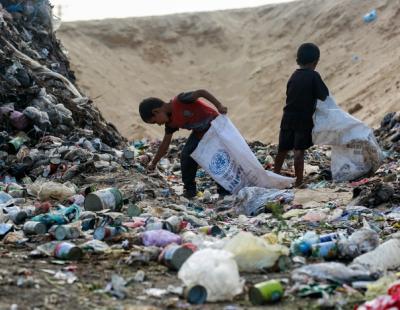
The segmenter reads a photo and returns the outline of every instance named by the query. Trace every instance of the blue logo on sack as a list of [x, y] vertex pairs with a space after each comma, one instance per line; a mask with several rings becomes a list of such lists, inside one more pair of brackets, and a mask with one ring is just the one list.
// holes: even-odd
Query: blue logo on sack
[[212, 173], [216, 175], [221, 175], [225, 173], [229, 167], [230, 162], [231, 160], [229, 155], [226, 151], [222, 150], [221, 150], [214, 154], [209, 165], [209, 168]]

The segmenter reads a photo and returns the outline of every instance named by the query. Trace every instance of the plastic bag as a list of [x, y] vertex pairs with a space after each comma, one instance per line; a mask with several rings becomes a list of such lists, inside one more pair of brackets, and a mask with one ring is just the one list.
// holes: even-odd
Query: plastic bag
[[375, 280], [377, 277], [377, 275], [367, 270], [363, 269], [350, 268], [345, 265], [341, 263], [332, 262], [322, 263], [308, 265], [293, 270], [291, 277], [294, 282], [305, 283], [309, 283], [310, 278], [319, 281], [330, 281], [336, 283], [350, 283], [356, 281], [364, 281]]
[[288, 188], [294, 181], [294, 179], [281, 176], [269, 171], [265, 171], [239, 132], [226, 115], [221, 115], [211, 122], [211, 126], [201, 140], [198, 146], [191, 155], [194, 159], [213, 179], [227, 190], [234, 194], [238, 193], [240, 189], [247, 187], [280, 188]]
[[380, 245], [374, 250], [370, 252], [364, 254], [354, 259], [352, 263], [354, 265], [361, 265], [370, 270], [375, 272], [384, 271], [400, 268], [400, 235], [396, 235], [396, 236]]
[[42, 130], [44, 130], [49, 127], [51, 126], [51, 122], [50, 122], [48, 114], [45, 112], [43, 112], [36, 108], [32, 106], [28, 106], [23, 112], [23, 114]]
[[234, 258], [238, 265], [240, 271], [249, 272], [257, 272], [274, 266], [280, 256], [285, 256], [289, 255], [289, 250], [287, 247], [277, 244], [268, 244], [266, 241], [247, 232], [240, 232], [228, 242], [224, 248], [225, 251], [231, 252], [234, 256]]
[[151, 246], [164, 247], [172, 243], [181, 244], [182, 240], [180, 236], [166, 230], [158, 229], [160, 230], [153, 230], [145, 231], [142, 235], [143, 244], [146, 246]]
[[63, 184], [50, 181], [44, 183], [42, 179], [38, 179], [32, 184], [28, 186], [28, 192], [33, 195], [38, 197], [42, 202], [51, 198], [58, 200], [65, 200], [75, 194], [75, 189], [71, 184], [67, 183]]
[[207, 292], [207, 301], [213, 302], [216, 301], [232, 300], [234, 296], [239, 295], [242, 291], [244, 282], [240, 278], [237, 264], [233, 258], [232, 254], [223, 250], [205, 249], [196, 252], [188, 258], [181, 268], [178, 274], [178, 278], [182, 280], [186, 287], [192, 287], [196, 285], [200, 285], [206, 288]]
[[291, 202], [294, 198], [294, 192], [290, 190], [267, 189], [263, 188], [255, 187], [246, 187], [241, 189], [235, 198], [233, 205], [237, 214], [244, 214], [247, 216], [255, 216], [263, 212], [265, 208], [265, 203], [274, 201], [282, 200], [286, 203]]
[[343, 238], [339, 240], [338, 245], [339, 252], [342, 257], [350, 258], [354, 258], [362, 254], [367, 253], [375, 249], [379, 244], [379, 235], [376, 231], [372, 230], [365, 221], [364, 227], [356, 231], [347, 239]]
[[333, 97], [328, 96], [324, 102], [318, 100], [316, 110], [314, 114], [313, 143], [321, 145], [332, 145], [331, 166], [333, 180], [339, 182], [352, 180], [367, 174], [375, 172], [380, 166], [383, 156], [378, 144], [371, 129], [359, 120], [340, 109], [337, 105]]
[[42, 88], [38, 96], [31, 102], [31, 106], [32, 106], [43, 112], [46, 112], [52, 125], [64, 124], [73, 126], [74, 122], [72, 118], [72, 112], [66, 108], [63, 104], [57, 102], [57, 98], [50, 94], [46, 92], [45, 88]]

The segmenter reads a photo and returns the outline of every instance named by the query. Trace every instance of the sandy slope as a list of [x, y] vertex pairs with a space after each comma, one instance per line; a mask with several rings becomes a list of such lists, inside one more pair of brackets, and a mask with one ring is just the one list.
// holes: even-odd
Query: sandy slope
[[[95, 21], [63, 24], [58, 35], [68, 50], [79, 80], [79, 85], [93, 97], [106, 118], [114, 123], [126, 137], [161, 136], [162, 129], [143, 124], [138, 116], [137, 107], [141, 99], [148, 96], [157, 96], [167, 100], [181, 91], [202, 88], [208, 89], [229, 107], [229, 114], [247, 139], [258, 139], [265, 142], [276, 141], [285, 95], [287, 79], [295, 68], [295, 54], [297, 46], [304, 41], [310, 41], [320, 44], [322, 55], [318, 70], [342, 107], [347, 110], [360, 103], [363, 107], [355, 116], [375, 126], [387, 111], [399, 109], [400, 105], [398, 98], [400, 83], [400, 0], [304, 0], [306, 1], [243, 10], [144, 18]], [[363, 23], [362, 16], [372, 8], [378, 9], [378, 20], [370, 24]]]

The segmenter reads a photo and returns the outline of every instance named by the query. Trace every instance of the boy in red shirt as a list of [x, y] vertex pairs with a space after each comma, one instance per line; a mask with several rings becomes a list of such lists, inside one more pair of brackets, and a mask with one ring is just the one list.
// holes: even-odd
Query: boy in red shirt
[[[218, 115], [227, 113], [227, 108], [220, 103], [212, 94], [205, 90], [197, 90], [197, 91], [182, 93], [177, 96], [167, 103], [157, 98], [148, 98], [142, 101], [139, 106], [139, 112], [141, 117], [144, 122], [151, 124], [165, 125], [165, 134], [157, 152], [148, 166], [148, 170], [154, 170], [158, 162], [167, 152], [174, 132], [180, 129], [187, 129], [192, 131], [181, 153], [181, 169], [185, 192], [184, 193], [185, 197], [190, 198], [196, 196], [197, 190], [195, 181], [198, 165], [190, 155], [196, 148], [202, 137], [210, 127], [211, 123]], [[199, 98], [204, 98], [215, 106], [216, 110], [212, 108]], [[222, 187], [218, 185], [218, 191], [221, 195], [227, 193]]]

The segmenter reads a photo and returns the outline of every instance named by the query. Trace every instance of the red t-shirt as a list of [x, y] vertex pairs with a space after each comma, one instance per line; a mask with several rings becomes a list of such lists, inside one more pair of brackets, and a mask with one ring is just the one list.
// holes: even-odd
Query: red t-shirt
[[191, 91], [187, 93], [182, 93], [177, 96], [171, 101], [172, 107], [172, 112], [170, 116], [170, 122], [165, 125], [165, 130], [166, 134], [171, 134], [180, 129], [180, 128], [192, 130], [200, 137], [209, 129], [211, 121], [216, 118], [219, 114], [216, 110], [200, 100], [193, 100]]

